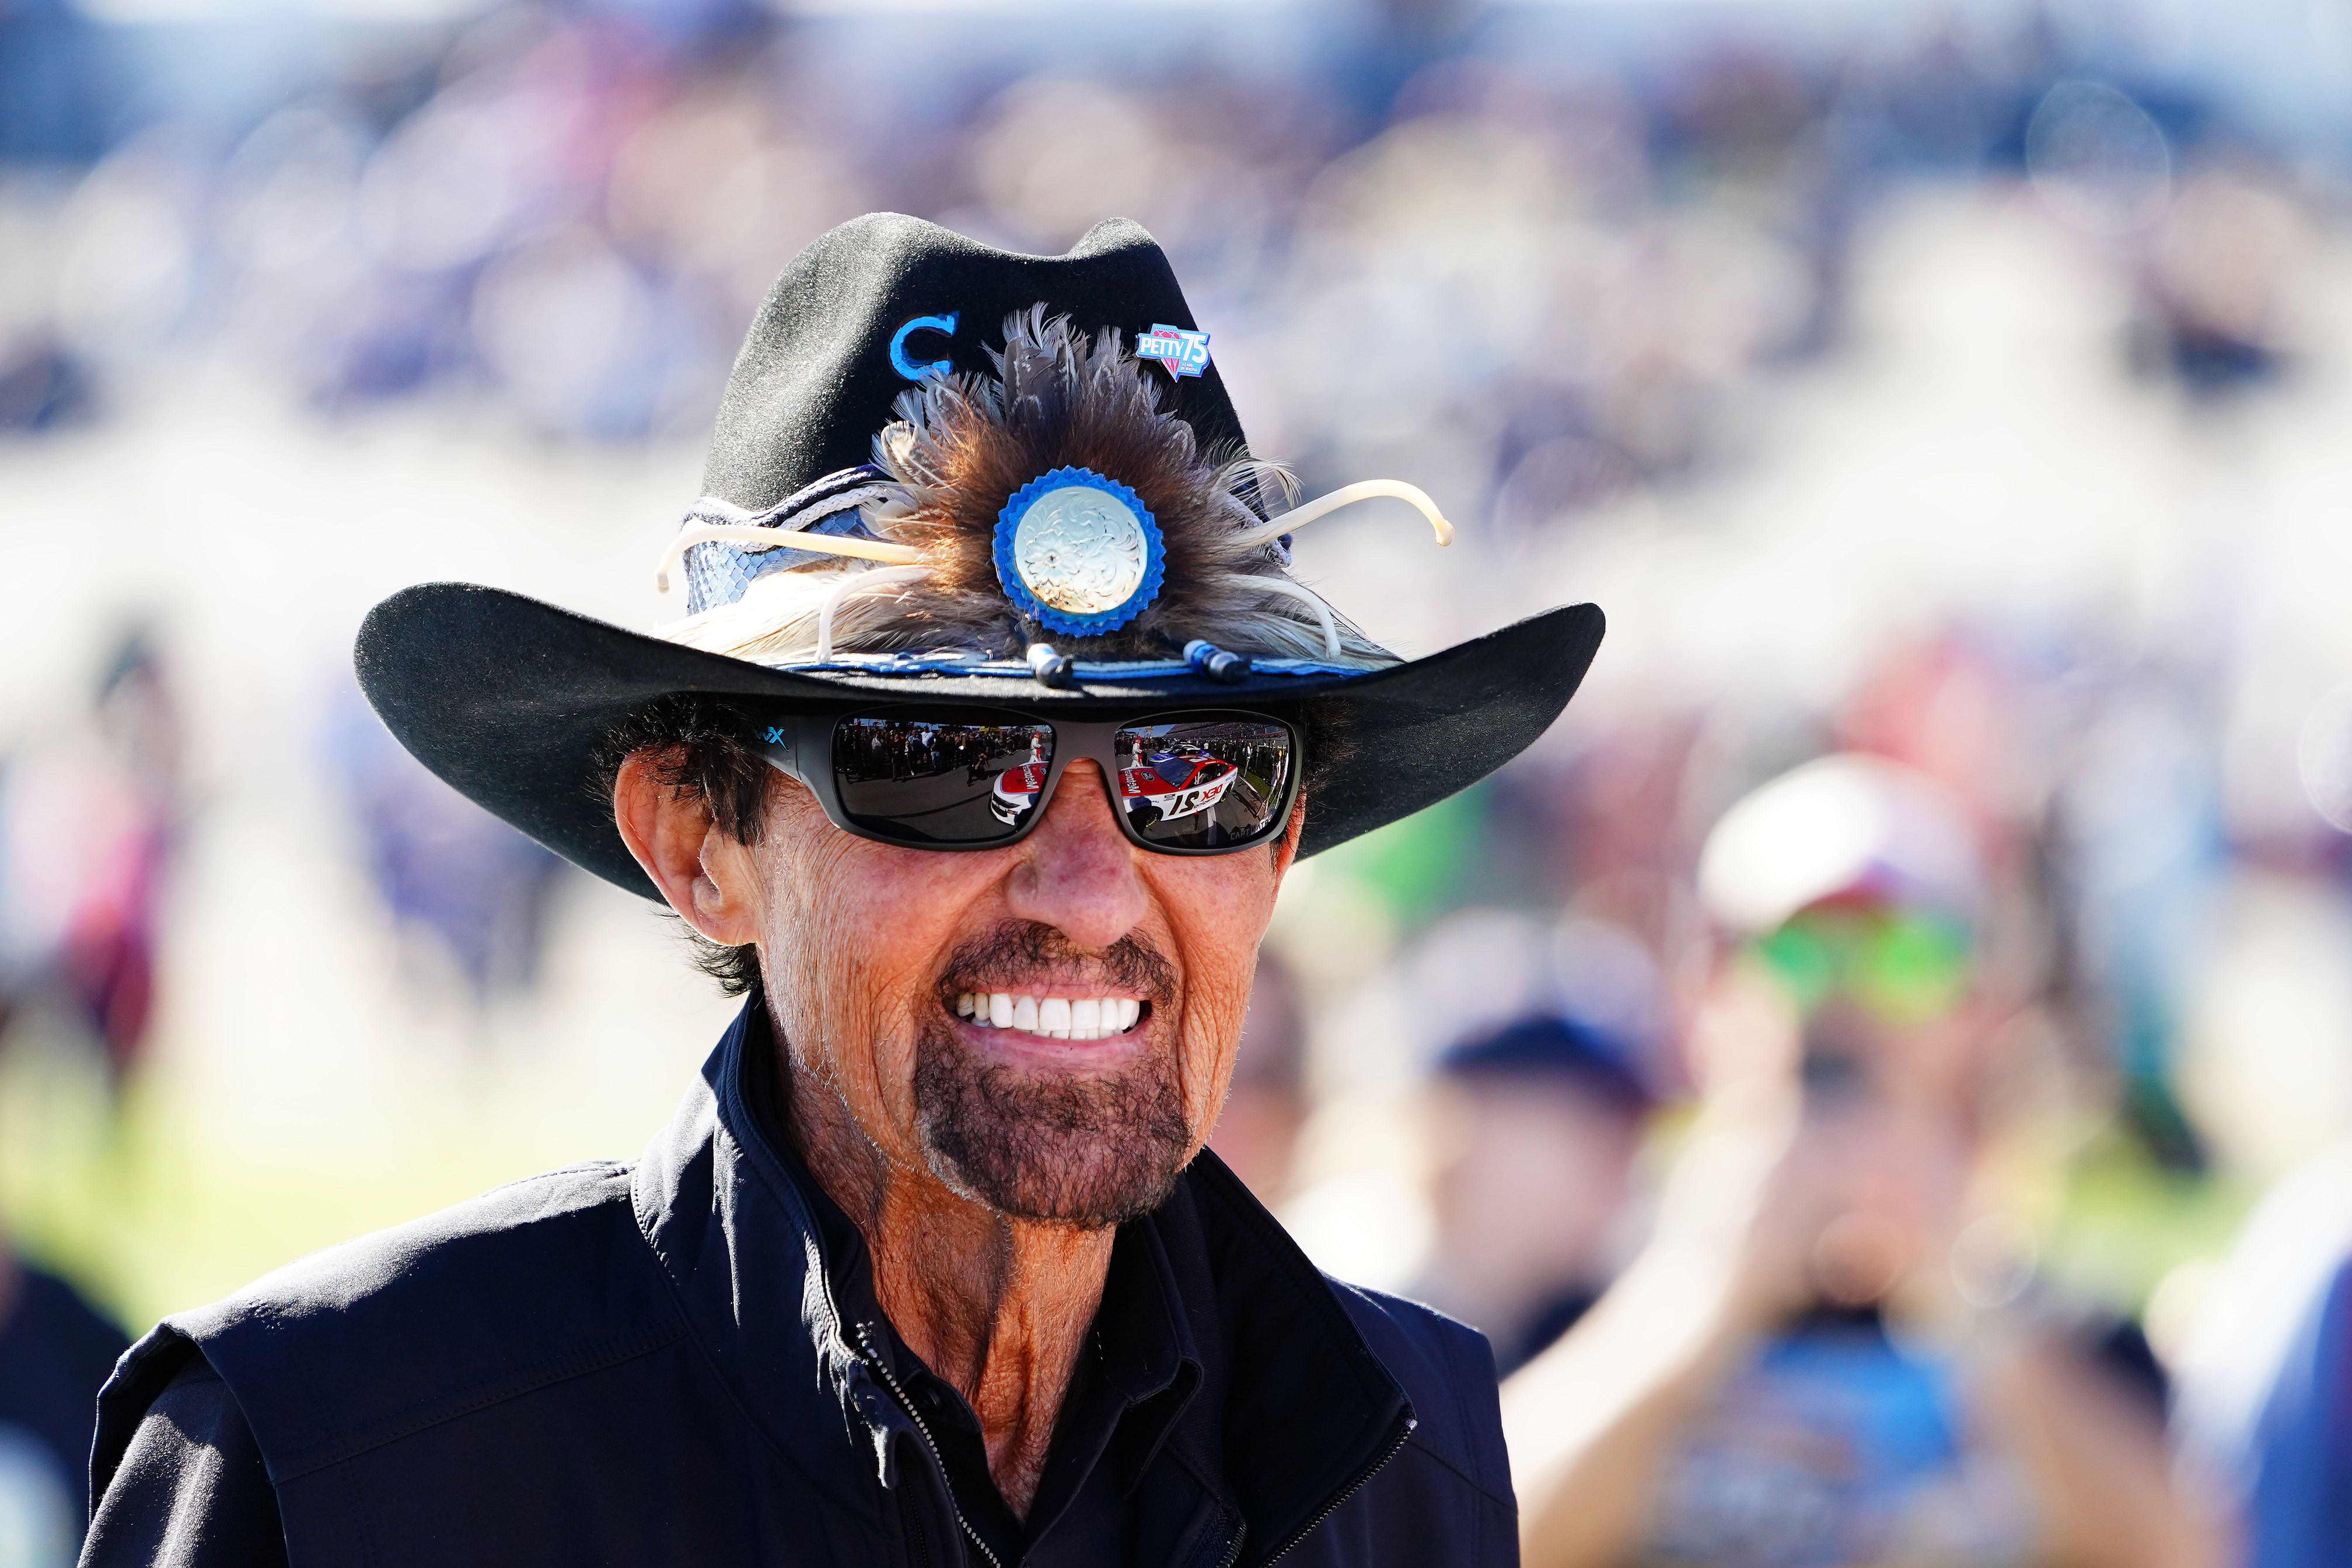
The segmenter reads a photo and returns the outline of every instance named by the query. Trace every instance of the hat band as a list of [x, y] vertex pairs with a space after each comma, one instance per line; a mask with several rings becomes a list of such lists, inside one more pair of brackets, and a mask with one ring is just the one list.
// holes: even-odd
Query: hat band
[[682, 536], [695, 529], [758, 529], [867, 542], [888, 549], [866, 528], [860, 509], [897, 493], [887, 476], [873, 465], [860, 465], [824, 476], [772, 507], [756, 513], [715, 497], [700, 497], [687, 509], [680, 521], [680, 539], [665, 557], [663, 576], [683, 546], [689, 615], [737, 602], [759, 576], [832, 558], [836, 552], [781, 544], [764, 549], [748, 542], [706, 539], [687, 542]]

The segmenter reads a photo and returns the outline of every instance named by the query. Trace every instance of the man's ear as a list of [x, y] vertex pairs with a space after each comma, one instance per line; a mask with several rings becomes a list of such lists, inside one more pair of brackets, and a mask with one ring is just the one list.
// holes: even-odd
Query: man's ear
[[749, 849], [716, 826], [701, 798], [663, 780], [658, 753], [643, 749], [625, 757], [617, 773], [614, 791], [615, 823], [626, 847], [671, 907], [696, 932], [723, 946], [739, 946], [754, 942], [760, 932], [756, 900], [758, 882]]
[[1277, 889], [1296, 858], [1306, 819], [1307, 799], [1303, 792], [1296, 802], [1282, 837], [1276, 844], [1274, 849], [1274, 868]]

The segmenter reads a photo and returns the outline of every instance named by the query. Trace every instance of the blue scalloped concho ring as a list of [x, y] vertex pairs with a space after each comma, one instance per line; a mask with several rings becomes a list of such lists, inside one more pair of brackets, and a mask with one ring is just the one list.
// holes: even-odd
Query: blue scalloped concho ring
[[1156, 598], [1163, 583], [1165, 546], [1160, 528], [1133, 489], [1087, 468], [1066, 467], [1048, 471], [1014, 492], [999, 514], [992, 555], [1006, 595], [1045, 627], [1076, 636], [1112, 632], [1134, 619]]

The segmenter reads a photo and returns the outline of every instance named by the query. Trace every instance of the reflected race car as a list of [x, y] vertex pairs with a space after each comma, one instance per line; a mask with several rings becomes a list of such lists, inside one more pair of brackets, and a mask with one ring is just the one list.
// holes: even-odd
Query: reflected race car
[[[1160, 812], [1156, 821], [1163, 822], [1199, 814], [1214, 806], [1239, 776], [1237, 768], [1198, 747], [1180, 742], [1156, 754], [1149, 765], [1118, 770], [1118, 791], [1123, 805], [1151, 805]], [[1012, 826], [1030, 809], [1050, 770], [1047, 763], [1033, 762], [1008, 768], [999, 775], [991, 793], [990, 810], [998, 821]]]

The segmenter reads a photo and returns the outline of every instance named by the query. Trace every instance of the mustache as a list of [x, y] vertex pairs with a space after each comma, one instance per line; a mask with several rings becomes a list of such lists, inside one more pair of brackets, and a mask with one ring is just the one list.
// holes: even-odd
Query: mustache
[[950, 997], [961, 992], [1010, 989], [1025, 982], [1106, 983], [1105, 988], [1130, 993], [1147, 1000], [1165, 1000], [1176, 988], [1175, 966], [1148, 940], [1130, 934], [1100, 950], [1079, 947], [1056, 927], [1037, 921], [1011, 921], [963, 942], [951, 952], [940, 981], [940, 993]]

